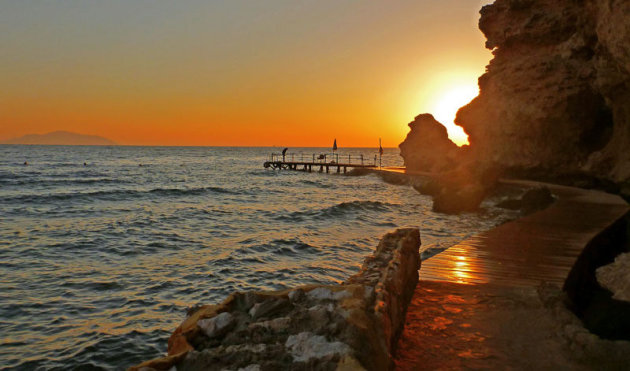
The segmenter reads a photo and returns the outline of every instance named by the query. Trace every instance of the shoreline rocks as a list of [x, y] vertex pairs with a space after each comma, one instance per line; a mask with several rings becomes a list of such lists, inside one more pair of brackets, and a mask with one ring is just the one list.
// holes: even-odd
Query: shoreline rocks
[[630, 302], [617, 299], [613, 297], [613, 293], [601, 285], [599, 281], [603, 276], [597, 270], [608, 270], [608, 265], [614, 262], [616, 257], [628, 251], [629, 236], [628, 236], [630, 217], [628, 214], [602, 231], [585, 246], [571, 270], [564, 284], [563, 288], [570, 302], [570, 308], [583, 322], [585, 327], [594, 334], [607, 339], [621, 339], [630, 340]]
[[523, 215], [527, 215], [537, 211], [545, 209], [553, 203], [555, 199], [548, 187], [539, 187], [537, 188], [528, 189], [520, 198], [510, 198], [497, 203], [496, 207], [512, 210], [519, 210]]
[[613, 295], [613, 299], [630, 302], [630, 252], [620, 254], [616, 257], [613, 263], [600, 267], [596, 269], [596, 276], [599, 284], [604, 288], [610, 291]]
[[273, 292], [236, 292], [219, 305], [205, 305], [190, 311], [187, 317], [171, 336], [168, 343], [168, 356], [153, 360], [131, 367], [131, 371], [168, 370], [220, 370], [225, 369], [264, 370], [287, 369], [323, 369], [383, 370], [393, 368], [392, 355], [405, 320], [406, 310], [418, 281], [420, 235], [418, 229], [406, 228], [385, 235], [372, 256], [366, 258], [359, 273], [351, 277], [343, 284], [330, 286], [314, 285]]

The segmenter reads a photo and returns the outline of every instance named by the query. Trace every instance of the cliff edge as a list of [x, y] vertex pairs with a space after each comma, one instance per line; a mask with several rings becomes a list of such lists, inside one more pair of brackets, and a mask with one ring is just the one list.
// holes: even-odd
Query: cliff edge
[[630, 2], [623, 0], [600, 1], [596, 0], [575, 1], [571, 0], [499, 0], [481, 8], [479, 26], [487, 39], [486, 46], [494, 55], [484, 75], [479, 78], [480, 95], [459, 111], [455, 121], [470, 135], [471, 149], [477, 161], [497, 163], [514, 174], [522, 176], [542, 174], [550, 178], [581, 174], [627, 187], [630, 183], [630, 53]]
[[[479, 26], [487, 39], [486, 46], [495, 55], [478, 81], [480, 93], [473, 101], [459, 110], [455, 122], [464, 128], [471, 143], [464, 156], [447, 151], [447, 157], [461, 158], [465, 166], [496, 166], [502, 169], [505, 175], [561, 183], [581, 187], [595, 187], [630, 195], [630, 76], [630, 2], [623, 0], [598, 1], [594, 0], [496, 0], [493, 4], [483, 6]], [[417, 121], [411, 124], [411, 132], [401, 146], [401, 154], [411, 170], [432, 171], [436, 169], [424, 165], [417, 157], [431, 151], [431, 138], [426, 137]], [[433, 149], [438, 152], [443, 152], [443, 137]]]

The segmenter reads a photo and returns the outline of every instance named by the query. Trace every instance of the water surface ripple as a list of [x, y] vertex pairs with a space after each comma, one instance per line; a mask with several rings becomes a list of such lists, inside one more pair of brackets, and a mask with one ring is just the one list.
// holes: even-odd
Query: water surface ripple
[[[168, 336], [184, 317], [186, 308], [199, 303], [216, 303], [235, 290], [270, 290], [305, 284], [340, 282], [357, 271], [363, 258], [373, 250], [381, 235], [399, 226], [420, 226], [424, 245], [447, 246], [496, 223], [502, 215], [493, 209], [479, 215], [448, 216], [432, 213], [430, 199], [405, 186], [388, 185], [375, 176], [351, 177], [343, 175], [264, 170], [262, 166], [270, 148], [23, 146], [2, 145], [0, 153], [0, 366], [10, 369], [120, 369], [165, 353]], [[383, 162], [392, 166], [400, 163], [397, 149], [387, 150]], [[340, 151], [373, 154], [375, 149]], [[309, 155], [322, 149], [295, 149]]]

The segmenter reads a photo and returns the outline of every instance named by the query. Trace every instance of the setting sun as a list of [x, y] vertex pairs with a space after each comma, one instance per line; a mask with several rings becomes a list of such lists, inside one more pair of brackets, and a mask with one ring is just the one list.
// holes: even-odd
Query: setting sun
[[447, 129], [449, 137], [453, 142], [460, 146], [468, 144], [468, 136], [461, 127], [456, 125], [454, 122], [456, 114], [459, 108], [470, 102], [478, 93], [478, 89], [476, 85], [462, 85], [453, 88], [438, 96], [433, 107], [432, 112], [437, 121], [443, 124]]

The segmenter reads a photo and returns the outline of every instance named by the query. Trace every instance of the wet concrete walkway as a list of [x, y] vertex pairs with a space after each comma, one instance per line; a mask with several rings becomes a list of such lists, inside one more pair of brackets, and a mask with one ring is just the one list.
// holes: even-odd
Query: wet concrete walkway
[[[453, 369], [589, 369], [590, 367], [571, 353], [558, 332], [551, 314], [542, 302], [538, 289], [544, 281], [560, 288], [582, 250], [590, 240], [628, 212], [628, 204], [620, 197], [600, 192], [553, 185], [547, 185], [559, 199], [547, 209], [505, 224], [470, 238], [423, 262], [420, 272], [420, 280], [409, 308], [405, 328], [398, 345], [396, 364], [398, 370]], [[505, 184], [529, 187], [539, 186], [541, 183], [505, 180]]]

